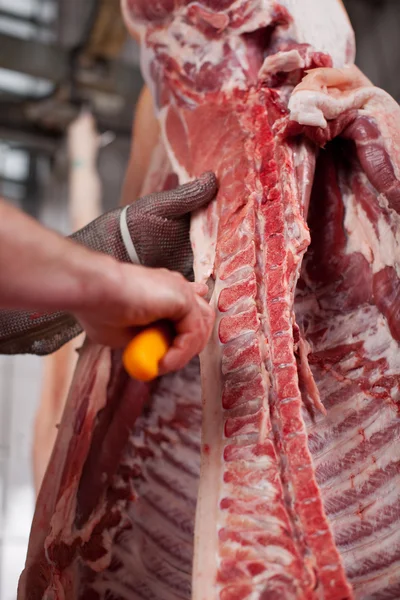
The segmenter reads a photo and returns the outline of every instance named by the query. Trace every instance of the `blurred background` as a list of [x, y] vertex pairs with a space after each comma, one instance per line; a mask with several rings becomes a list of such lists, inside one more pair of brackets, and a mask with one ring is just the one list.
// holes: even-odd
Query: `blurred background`
[[[129, 154], [132, 117], [142, 84], [138, 63], [138, 48], [127, 36], [119, 9], [119, 0], [0, 0], [0, 195], [47, 225], [67, 235], [77, 228], [80, 216], [76, 214], [76, 182], [71, 179], [71, 149], [67, 142], [69, 127], [80, 115], [83, 107], [89, 107], [94, 119], [91, 126], [83, 124], [79, 135], [101, 136], [96, 160], [99, 184], [92, 209], [93, 215], [117, 205]], [[18, 577], [23, 567], [35, 499], [32, 459], [36, 415], [40, 405], [45, 412], [49, 396], [63, 395], [65, 386], [55, 374], [55, 363], [32, 357], [0, 357], [0, 600], [15, 600]], [[400, 0], [344, 0], [357, 37], [357, 64], [376, 85], [383, 88], [400, 101]], [[36, 426], [36, 444], [49, 442], [45, 427], [39, 434]]]

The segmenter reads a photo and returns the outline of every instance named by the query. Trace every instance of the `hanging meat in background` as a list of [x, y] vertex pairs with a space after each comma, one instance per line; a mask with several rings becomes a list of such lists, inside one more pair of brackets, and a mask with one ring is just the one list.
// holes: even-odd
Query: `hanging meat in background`
[[146, 86], [144, 86], [135, 109], [132, 133], [131, 150], [126, 175], [122, 191], [122, 198], [121, 203], [125, 205], [129, 204], [136, 200], [139, 196], [147, 193], [144, 183], [148, 172], [154, 150], [159, 143], [160, 139], [160, 129], [156, 118], [153, 104], [150, 92]]
[[[77, 349], [81, 347], [84, 337], [80, 335], [55, 353], [44, 358], [43, 381], [42, 393], [35, 421], [33, 448], [33, 469], [36, 494], [38, 493], [46, 470], [57, 435], [57, 427], [60, 422], [78, 357]], [[97, 171], [96, 163], [99, 145], [99, 136], [92, 115], [84, 110], [71, 125], [68, 134], [68, 152], [71, 165], [69, 187], [69, 204], [70, 220], [73, 231], [78, 231], [101, 214], [101, 186]]]
[[78, 364], [54, 450], [38, 500], [25, 570], [20, 581], [19, 598], [188, 600], [379, 599], [400, 598], [399, 458], [400, 422], [398, 408], [400, 363], [398, 321], [400, 108], [386, 93], [374, 87], [354, 66], [354, 34], [338, 0], [270, 1], [253, 0], [185, 2], [122, 0], [127, 25], [141, 40], [143, 72], [154, 99], [163, 139], [156, 147], [145, 185], [146, 191], [173, 185], [175, 173], [182, 182], [208, 169], [216, 171], [221, 186], [215, 203], [192, 219], [192, 233], [196, 278], [208, 282], [218, 318], [211, 341], [201, 357], [201, 385], [197, 361], [149, 386], [129, 380], [121, 367], [120, 354], [86, 343]]

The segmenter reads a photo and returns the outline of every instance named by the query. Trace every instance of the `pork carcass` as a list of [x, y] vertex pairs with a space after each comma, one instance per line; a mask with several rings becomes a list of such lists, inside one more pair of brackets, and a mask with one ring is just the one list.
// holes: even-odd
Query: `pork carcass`
[[216, 172], [220, 185], [217, 201], [192, 219], [196, 279], [207, 282], [217, 317], [214, 334], [201, 358], [201, 383], [197, 361], [149, 386], [130, 381], [122, 371], [119, 353], [87, 344], [82, 351], [55, 448], [38, 501], [25, 570], [19, 586], [19, 599], [154, 600], [396, 599], [400, 597], [400, 462], [399, 375], [400, 107], [384, 92], [374, 87], [353, 65], [354, 47], [352, 30], [339, 0], [121, 0], [128, 28], [140, 37], [143, 71], [155, 101], [162, 130], [162, 144], [156, 148], [146, 186], [156, 190], [174, 183], [174, 172], [182, 182], [210, 169]]

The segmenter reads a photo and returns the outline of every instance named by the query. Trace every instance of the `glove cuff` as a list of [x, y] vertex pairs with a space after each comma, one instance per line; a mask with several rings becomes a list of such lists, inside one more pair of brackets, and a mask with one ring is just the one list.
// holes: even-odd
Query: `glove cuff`
[[127, 213], [129, 206], [125, 206], [121, 212], [120, 217], [120, 231], [123, 243], [127, 254], [130, 260], [134, 264], [141, 264], [130, 233], [127, 218]]

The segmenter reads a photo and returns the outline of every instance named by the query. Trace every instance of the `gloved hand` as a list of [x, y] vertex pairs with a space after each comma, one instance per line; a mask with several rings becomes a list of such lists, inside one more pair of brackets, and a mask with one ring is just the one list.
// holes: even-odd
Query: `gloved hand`
[[140, 199], [128, 207], [127, 214], [128, 227], [131, 231], [132, 240], [141, 264], [150, 267], [162, 267], [179, 272], [187, 278], [192, 279], [193, 257], [189, 236], [191, 213], [203, 207], [213, 199], [217, 190], [217, 184], [215, 176], [211, 173], [206, 173], [196, 180], [173, 190], [149, 195]]
[[[190, 220], [191, 212], [204, 206], [213, 199], [217, 190], [216, 178], [212, 173], [208, 173], [195, 180], [174, 190], [151, 194], [138, 200], [124, 209], [119, 208], [104, 214], [70, 237], [75, 241], [93, 250], [110, 255], [122, 262], [140, 262], [143, 266], [163, 268], [179, 272], [187, 278], [191, 279], [193, 275], [192, 271], [193, 259], [189, 236]], [[30, 354], [45, 355], [53, 352], [78, 335], [83, 329], [72, 315], [61, 313], [44, 314], [39, 315], [20, 311], [8, 311], [0, 311], [0, 354]]]
[[[139, 262], [144, 266], [162, 268], [179, 272], [187, 278], [192, 279], [193, 258], [189, 235], [191, 213], [208, 204], [215, 196], [217, 189], [215, 174], [207, 173], [195, 180], [172, 190], [151, 194], [141, 198], [124, 209], [118, 208], [101, 216], [70, 237], [76, 241], [94, 250], [109, 254], [124, 262]], [[132, 243], [133, 249], [129, 251]]]

